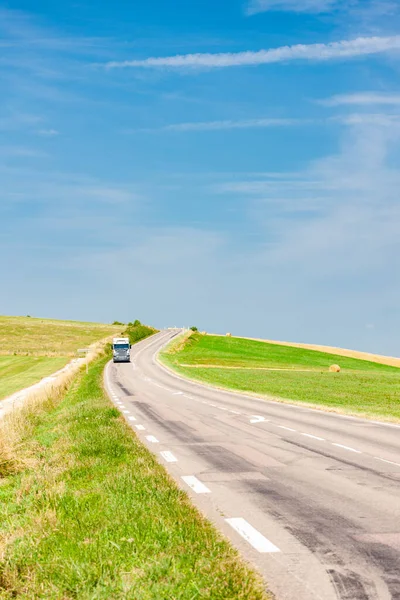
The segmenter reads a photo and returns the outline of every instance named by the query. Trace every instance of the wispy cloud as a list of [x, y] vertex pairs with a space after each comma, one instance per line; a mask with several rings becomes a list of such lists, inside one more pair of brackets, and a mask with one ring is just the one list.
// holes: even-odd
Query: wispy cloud
[[400, 105], [400, 94], [387, 94], [376, 92], [363, 92], [359, 93], [338, 95], [319, 101], [319, 104], [326, 106], [359, 105]]
[[320, 61], [369, 55], [397, 50], [400, 50], [400, 35], [384, 37], [361, 37], [351, 40], [346, 40], [325, 44], [321, 43], [306, 45], [302, 44], [261, 50], [235, 53], [204, 53], [171, 56], [167, 57], [153, 57], [142, 60], [133, 60], [118, 62], [108, 62], [105, 66], [109, 69], [133, 67], [148, 68], [164, 67], [169, 68], [218, 68], [277, 63], [298, 60], [305, 60]]
[[42, 129], [37, 131], [38, 135], [40, 135], [46, 137], [51, 137], [58, 136], [60, 132], [54, 129]]
[[[261, 119], [233, 120], [223, 120], [199, 122], [188, 122], [172, 124], [160, 128], [148, 129], [142, 129], [142, 131], [152, 132], [167, 131], [185, 132], [188, 131], [212, 131], [236, 129], [262, 128], [277, 127], [282, 127], [296, 125], [303, 125], [309, 123], [311, 120], [305, 120], [285, 118], [260, 118]], [[126, 133], [131, 133], [129, 129]]]
[[250, 0], [246, 8], [246, 12], [250, 15], [262, 12], [278, 10], [283, 11], [303, 12], [320, 13], [326, 12], [342, 4], [342, 0]]
[[382, 127], [391, 127], [400, 125], [400, 116], [382, 113], [369, 114], [361, 113], [354, 113], [348, 115], [337, 117], [332, 118], [331, 121], [337, 121], [343, 123], [347, 125], [372, 125]]

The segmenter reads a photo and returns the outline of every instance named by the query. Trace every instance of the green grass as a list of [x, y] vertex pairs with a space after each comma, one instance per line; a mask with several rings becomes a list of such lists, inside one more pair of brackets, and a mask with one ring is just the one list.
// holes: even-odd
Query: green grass
[[18, 448], [28, 457], [34, 457], [34, 463], [0, 482], [0, 598], [105, 600], [129, 599], [136, 600], [195, 600], [199, 599], [260, 600], [267, 598], [260, 580], [238, 557], [236, 552], [195, 509], [184, 492], [180, 491], [164, 469], [141, 443], [105, 396], [102, 387], [102, 373], [107, 357], [92, 364], [87, 377], [83, 372], [60, 403], [54, 402], [31, 415]]
[[71, 356], [76, 354], [77, 349], [84, 347], [112, 335], [120, 335], [123, 327], [104, 324], [54, 320], [23, 317], [14, 317], [0, 316], [0, 354], [45, 355]]
[[[162, 360], [167, 364], [185, 376], [224, 388], [307, 403], [336, 410], [394, 420], [400, 420], [400, 369], [382, 364], [315, 351], [244, 339], [194, 334], [184, 345], [177, 342], [162, 354]], [[340, 364], [341, 373], [331, 373], [327, 371], [331, 364]]]
[[10, 395], [19, 390], [29, 386], [60, 369], [67, 363], [69, 359], [65, 357], [16, 356], [0, 356], [0, 400]]
[[123, 327], [104, 324], [42, 319], [27, 317], [14, 317], [0, 316], [0, 400], [17, 391], [33, 384], [61, 368], [73, 357], [78, 357], [77, 350], [88, 346], [111, 335], [120, 335]]

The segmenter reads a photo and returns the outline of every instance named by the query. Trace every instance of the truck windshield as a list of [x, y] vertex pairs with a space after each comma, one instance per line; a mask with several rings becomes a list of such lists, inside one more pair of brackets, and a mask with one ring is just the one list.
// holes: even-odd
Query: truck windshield
[[114, 344], [114, 349], [129, 349], [129, 344]]

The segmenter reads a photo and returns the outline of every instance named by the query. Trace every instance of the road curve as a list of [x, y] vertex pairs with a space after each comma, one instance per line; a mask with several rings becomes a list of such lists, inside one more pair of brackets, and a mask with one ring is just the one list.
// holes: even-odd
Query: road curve
[[108, 364], [105, 374], [106, 386], [111, 398], [143, 441], [150, 448], [201, 510], [262, 573], [278, 600], [400, 600], [400, 427], [222, 391], [180, 378], [158, 363], [156, 354], [180, 330], [166, 330], [137, 344], [132, 350], [132, 364]]

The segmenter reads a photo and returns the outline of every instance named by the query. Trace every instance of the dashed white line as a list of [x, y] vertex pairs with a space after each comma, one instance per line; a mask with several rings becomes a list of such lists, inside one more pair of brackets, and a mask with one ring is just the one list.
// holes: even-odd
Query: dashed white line
[[279, 425], [278, 427], [285, 430], [293, 432], [297, 432], [296, 431], [295, 429], [284, 426]]
[[261, 553], [273, 553], [280, 552], [279, 548], [277, 547], [244, 519], [242, 518], [229, 518], [225, 521], [243, 538], [254, 548]]
[[177, 458], [174, 456], [172, 452], [168, 451], [161, 451], [160, 453], [163, 458], [168, 462], [170, 463], [177, 462]]
[[151, 443], [159, 443], [159, 441], [155, 436], [151, 435], [147, 436], [146, 437], [147, 441], [149, 441]]
[[200, 494], [205, 493], [211, 493], [211, 491], [200, 481], [194, 476], [182, 476], [182, 480], [196, 493]]
[[130, 414], [130, 411], [128, 410], [123, 410], [122, 412], [125, 414]]
[[136, 418], [133, 416], [129, 416], [128, 419], [130, 421], [136, 421]]
[[135, 425], [135, 426], [138, 430], [143, 431], [145, 430], [145, 427], [143, 425], [139, 424]]
[[362, 452], [358, 450], [351, 447], [346, 446], [341, 444], [335, 443], [333, 443], [334, 446], [356, 453], [361, 454]]
[[309, 438], [318, 440], [319, 441], [325, 441], [325, 439], [321, 437], [306, 433], [301, 433], [301, 435]]
[[386, 463], [389, 464], [400, 467], [400, 463], [398, 463], [391, 461], [378, 457], [374, 457], [375, 459]]
[[233, 414], [240, 415], [241, 413], [237, 411], [233, 410], [229, 410], [229, 412], [231, 412]]

